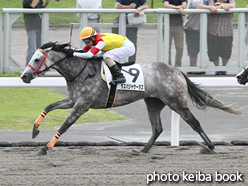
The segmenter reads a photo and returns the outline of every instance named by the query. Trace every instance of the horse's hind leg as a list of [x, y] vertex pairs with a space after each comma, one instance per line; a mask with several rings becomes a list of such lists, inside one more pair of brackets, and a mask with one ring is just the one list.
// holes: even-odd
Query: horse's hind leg
[[161, 100], [154, 98], [146, 98], [145, 101], [147, 107], [149, 119], [151, 123], [152, 127], [152, 135], [150, 139], [141, 152], [147, 153], [150, 149], [156, 140], [162, 132], [163, 130], [161, 122], [160, 114], [162, 109], [166, 106], [165, 105]]
[[201, 137], [209, 148], [209, 149], [213, 150], [214, 149], [214, 145], [205, 133], [202, 128], [199, 122], [194, 116], [189, 109], [190, 108], [185, 108], [177, 110], [177, 113], [191, 126], [193, 130], [197, 132]]
[[51, 104], [47, 106], [37, 119], [35, 120], [32, 134], [32, 138], [35, 138], [39, 133], [38, 127], [39, 127], [42, 121], [47, 114], [48, 113], [52, 111], [52, 110], [59, 109], [68, 109], [73, 107], [74, 103], [69, 97], [66, 97], [66, 98], [62, 100]]

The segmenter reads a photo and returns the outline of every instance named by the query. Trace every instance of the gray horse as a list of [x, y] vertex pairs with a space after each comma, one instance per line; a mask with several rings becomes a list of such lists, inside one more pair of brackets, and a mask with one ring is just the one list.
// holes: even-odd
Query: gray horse
[[[68, 44], [59, 45], [58, 43], [49, 42], [40, 47], [33, 56], [20, 78], [26, 83], [30, 83], [32, 79], [36, 78], [39, 74], [47, 72], [51, 68], [57, 70], [65, 79], [67, 83], [68, 95], [65, 99], [51, 104], [46, 107], [43, 112], [34, 123], [33, 134], [33, 138], [37, 136], [39, 132], [38, 128], [43, 118], [51, 111], [57, 109], [67, 109], [72, 108], [70, 115], [58, 131], [58, 132], [47, 145], [37, 152], [37, 155], [43, 155], [47, 154], [47, 150], [53, 147], [60, 136], [65, 133], [72, 124], [83, 114], [89, 110], [89, 108], [100, 109], [105, 108], [106, 101], [108, 94], [108, 88], [106, 84], [102, 79], [100, 75], [101, 63], [102, 59], [97, 58], [87, 59], [82, 59], [74, 57], [67, 59], [65, 53]], [[210, 140], [201, 127], [199, 122], [192, 114], [188, 107], [188, 98], [189, 96], [199, 109], [203, 109], [209, 106], [234, 114], [239, 115], [243, 112], [226, 106], [219, 101], [213, 98], [206, 92], [190, 81], [186, 75], [177, 69], [160, 62], [141, 63], [144, 76], [145, 87], [145, 91], [118, 91], [114, 107], [125, 105], [144, 98], [147, 108], [149, 117], [152, 127], [152, 136], [142, 150], [144, 153], [148, 152], [156, 140], [162, 132], [162, 126], [160, 116], [161, 111], [166, 105], [179, 114], [202, 138], [209, 149], [214, 149], [214, 145]]]

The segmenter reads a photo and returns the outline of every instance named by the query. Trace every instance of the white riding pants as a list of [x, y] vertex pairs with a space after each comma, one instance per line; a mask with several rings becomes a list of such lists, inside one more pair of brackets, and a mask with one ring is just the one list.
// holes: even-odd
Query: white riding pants
[[124, 42], [122, 46], [120, 48], [116, 48], [108, 51], [106, 52], [101, 53], [103, 54], [98, 54], [103, 56], [103, 60], [104, 59], [108, 57], [114, 60], [119, 62], [120, 59], [124, 59], [133, 55], [134, 55], [135, 51], [135, 47], [133, 43], [127, 38]]

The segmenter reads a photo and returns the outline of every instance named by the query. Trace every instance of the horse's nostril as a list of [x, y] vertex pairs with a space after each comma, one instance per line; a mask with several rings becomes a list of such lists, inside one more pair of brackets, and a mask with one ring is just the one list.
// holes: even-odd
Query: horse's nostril
[[28, 76], [24, 75], [19, 78], [24, 79]]
[[236, 76], [237, 79], [241, 79], [241, 76]]

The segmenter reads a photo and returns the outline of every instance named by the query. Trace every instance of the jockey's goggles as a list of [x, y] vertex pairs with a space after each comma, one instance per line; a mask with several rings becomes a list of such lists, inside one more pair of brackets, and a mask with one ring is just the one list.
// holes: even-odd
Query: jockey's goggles
[[93, 39], [89, 38], [86, 38], [88, 39], [83, 39], [83, 41], [86, 45], [87, 44]]

